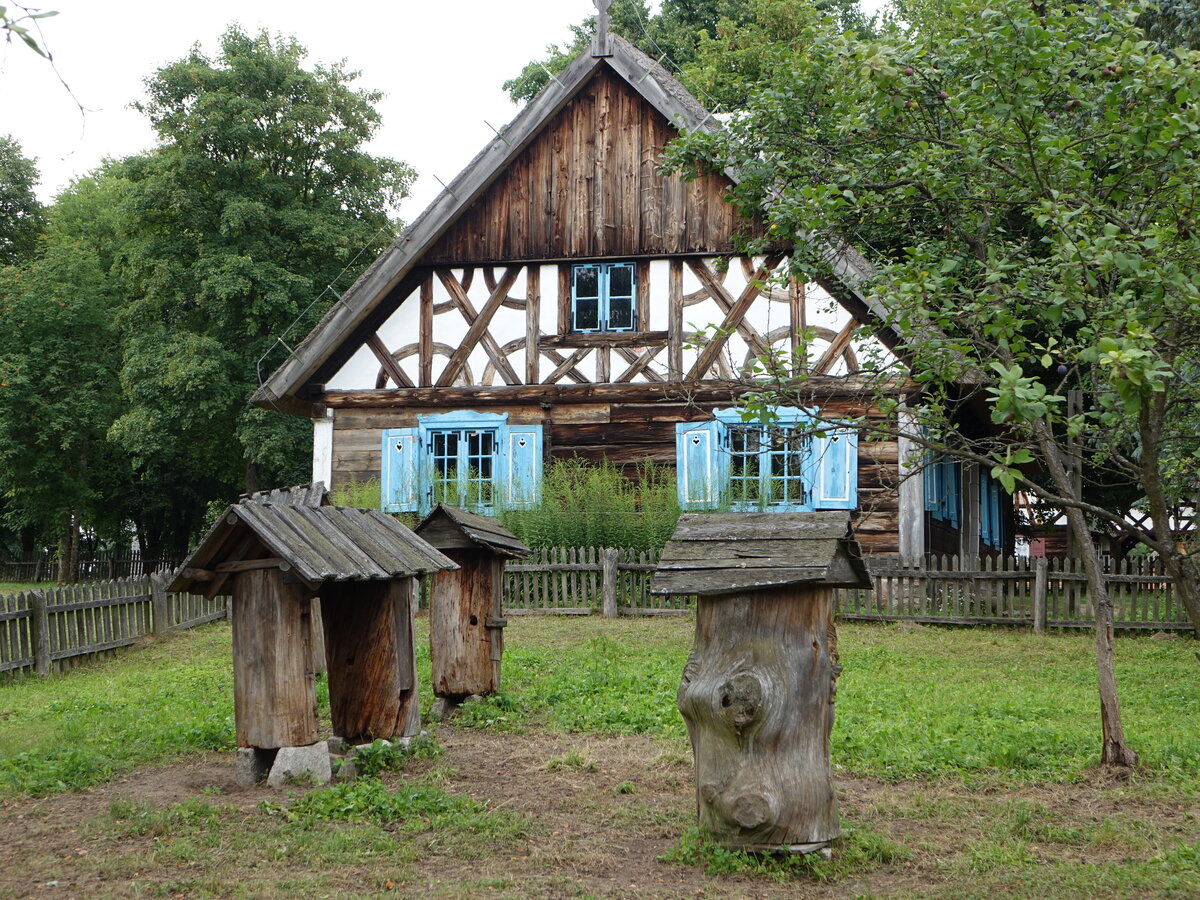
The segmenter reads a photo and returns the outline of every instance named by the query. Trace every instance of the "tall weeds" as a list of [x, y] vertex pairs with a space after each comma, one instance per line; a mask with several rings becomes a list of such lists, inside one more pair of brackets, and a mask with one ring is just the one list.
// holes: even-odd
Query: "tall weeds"
[[594, 464], [578, 459], [552, 461], [544, 470], [541, 502], [534, 508], [503, 510], [500, 515], [501, 522], [530, 547], [575, 546], [630, 547], [636, 549], [661, 548], [673, 532], [680, 512], [673, 468], [646, 462], [627, 474], [622, 468], [607, 461]]

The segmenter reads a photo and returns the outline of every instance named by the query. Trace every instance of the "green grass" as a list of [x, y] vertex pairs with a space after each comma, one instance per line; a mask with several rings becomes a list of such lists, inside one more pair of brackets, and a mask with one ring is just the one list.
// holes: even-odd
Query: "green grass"
[[[832, 751], [837, 770], [889, 780], [941, 778], [1059, 783], [1086, 779], [1097, 758], [1099, 739], [1095, 676], [1090, 635], [1035, 635], [1019, 631], [914, 629], [844, 623], [839, 630], [842, 665]], [[0, 789], [35, 794], [86, 787], [123, 770], [201, 750], [233, 750], [232, 683], [228, 625], [220, 623], [170, 636], [136, 650], [44, 681], [32, 677], [0, 686]], [[532, 617], [513, 620], [507, 635], [501, 693], [464, 708], [459, 724], [508, 733], [534, 729], [598, 735], [649, 734], [683, 742], [686, 732], [674, 698], [694, 627], [688, 619], [618, 620]], [[1119, 685], [1128, 740], [1142, 757], [1141, 775], [1169, 785], [1191, 786], [1200, 767], [1200, 670], [1192, 641], [1121, 637], [1116, 646]], [[417, 651], [425, 709], [432, 704], [425, 620], [420, 620]]]
[[53, 583], [13, 582], [0, 582], [0, 597], [9, 594], [25, 591], [39, 589], [48, 589], [54, 587]]

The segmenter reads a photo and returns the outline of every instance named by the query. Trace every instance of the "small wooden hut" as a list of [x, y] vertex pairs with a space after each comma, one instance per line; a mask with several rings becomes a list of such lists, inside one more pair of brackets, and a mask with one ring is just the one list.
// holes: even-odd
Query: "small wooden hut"
[[467, 696], [487, 694], [499, 689], [503, 648], [503, 629], [508, 622], [503, 618], [502, 601], [505, 560], [528, 557], [530, 550], [496, 520], [439, 502], [416, 528], [416, 534], [458, 564], [457, 570], [443, 570], [432, 577], [430, 589], [430, 638], [433, 690], [443, 709], [446, 703], [457, 703]]
[[312, 598], [321, 599], [334, 733], [352, 742], [406, 736], [420, 731], [411, 611], [415, 577], [454, 568], [455, 564], [391, 517], [374, 510], [309, 505], [295, 492], [273, 499], [256, 495], [230, 507], [183, 565], [170, 590], [232, 595], [235, 719], [238, 747], [264, 749], [309, 746], [318, 740], [311, 644], [313, 640]]
[[678, 706], [688, 726], [696, 767], [699, 824], [723, 844], [738, 849], [808, 852], [822, 848], [841, 833], [828, 751], [839, 670], [833, 612], [834, 587], [869, 587], [870, 580], [856, 543], [849, 536], [849, 511], [807, 513], [684, 514], [663, 552], [650, 589], [657, 594], [698, 594], [696, 636], [678, 693]]

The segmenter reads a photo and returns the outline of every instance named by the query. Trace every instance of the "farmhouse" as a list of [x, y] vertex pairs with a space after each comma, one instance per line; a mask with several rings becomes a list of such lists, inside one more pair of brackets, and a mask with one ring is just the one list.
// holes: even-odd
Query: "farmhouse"
[[[897, 345], [878, 300], [856, 289], [868, 266], [851, 248], [830, 249], [835, 277], [807, 284], [788, 274], [789, 244], [738, 218], [724, 197], [735, 175], [710, 175], [687, 181], [658, 172], [661, 150], [678, 132], [721, 127], [690, 93], [655, 61], [601, 26], [594, 42], [502, 131], [368, 269], [252, 398], [254, 403], [314, 419], [314, 481], [381, 480], [385, 510], [426, 513], [441, 501], [486, 512], [536, 503], [547, 460], [573, 457], [627, 464], [650, 460], [675, 466], [683, 508], [777, 511], [852, 510], [858, 539], [867, 553], [994, 553], [1011, 543], [1010, 503], [987, 476], [952, 461], [927, 467], [923, 477], [903, 478], [910, 449], [895, 442], [862, 442], [850, 422], [871, 413], [858, 371], [863, 353], [888, 353]], [[777, 408], [770, 422], [745, 422], [736, 408], [753, 362], [770, 352], [808, 371], [822, 420], [848, 423], [812, 434], [813, 403]], [[738, 234], [759, 238], [757, 256], [739, 253]]]

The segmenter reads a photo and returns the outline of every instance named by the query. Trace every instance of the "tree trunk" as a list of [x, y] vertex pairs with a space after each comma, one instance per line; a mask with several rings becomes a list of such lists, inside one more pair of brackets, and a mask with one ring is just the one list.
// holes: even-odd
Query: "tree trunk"
[[[1095, 617], [1095, 642], [1101, 714], [1102, 745], [1101, 762], [1104, 766], [1129, 767], [1137, 764], [1138, 756], [1125, 742], [1116, 682], [1113, 649], [1113, 626], [1112, 607], [1095, 543], [1082, 510], [1076, 507], [1068, 507], [1065, 512], [1073, 532], [1077, 535], [1087, 578], [1088, 590]], [[1035, 425], [1043, 462], [1060, 494], [1078, 500], [1070, 475], [1063, 464], [1060, 449], [1047, 422], [1041, 421]]]
[[1174, 582], [1176, 596], [1184, 606], [1193, 630], [1193, 637], [1200, 640], [1200, 569], [1195, 558], [1182, 548], [1162, 555], [1165, 565]]
[[78, 572], [79, 544], [78, 510], [72, 510], [64, 515], [63, 531], [60, 536], [59, 547], [59, 561], [57, 577], [57, 582], [61, 584], [73, 583], [77, 580]]

